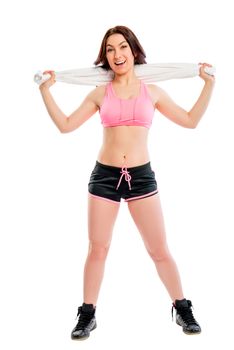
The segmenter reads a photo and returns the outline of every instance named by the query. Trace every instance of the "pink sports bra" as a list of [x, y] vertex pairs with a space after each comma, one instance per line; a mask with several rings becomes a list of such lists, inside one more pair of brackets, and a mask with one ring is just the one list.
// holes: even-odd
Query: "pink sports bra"
[[129, 99], [124, 99], [117, 97], [114, 91], [113, 86], [111, 81], [106, 86], [106, 90], [104, 99], [102, 104], [100, 108], [100, 112], [101, 122], [103, 125], [103, 127], [109, 127], [125, 125], [134, 126], [142, 126], [150, 128], [154, 114], [154, 107], [146, 86], [141, 80], [140, 88], [140, 92], [139, 96]]

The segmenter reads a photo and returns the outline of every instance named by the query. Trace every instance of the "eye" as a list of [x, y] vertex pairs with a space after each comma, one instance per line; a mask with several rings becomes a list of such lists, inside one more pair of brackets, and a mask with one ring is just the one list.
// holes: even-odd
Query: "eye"
[[127, 48], [127, 45], [123, 45], [123, 46], [120, 47], [122, 48]]
[[108, 48], [107, 51], [107, 52], [111, 52], [113, 49], [112, 48]]

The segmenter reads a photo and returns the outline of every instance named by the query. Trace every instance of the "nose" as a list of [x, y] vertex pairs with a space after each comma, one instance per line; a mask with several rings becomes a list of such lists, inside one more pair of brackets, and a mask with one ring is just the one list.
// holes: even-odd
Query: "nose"
[[120, 51], [116, 49], [115, 52], [115, 58], [117, 58], [121, 57]]

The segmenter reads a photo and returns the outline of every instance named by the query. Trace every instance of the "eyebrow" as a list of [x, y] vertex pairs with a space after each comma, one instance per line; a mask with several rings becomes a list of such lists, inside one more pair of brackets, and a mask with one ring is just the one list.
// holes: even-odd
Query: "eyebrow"
[[[117, 45], [119, 45], [119, 46], [123, 43], [128, 41], [125, 40], [123, 41]], [[109, 44], [106, 45], [109, 46], [113, 47], [113, 45]]]

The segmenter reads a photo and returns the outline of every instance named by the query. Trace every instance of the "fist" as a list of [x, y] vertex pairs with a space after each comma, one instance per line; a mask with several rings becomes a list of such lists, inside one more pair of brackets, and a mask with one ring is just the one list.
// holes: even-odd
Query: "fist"
[[205, 72], [205, 67], [211, 67], [213, 66], [207, 63], [199, 63], [200, 67], [200, 71], [199, 75], [205, 82], [210, 81], [214, 82], [215, 80], [215, 76], [213, 75], [211, 75]]
[[55, 72], [52, 70], [47, 70], [42, 73], [44, 74], [49, 74], [51, 77], [44, 82], [40, 84], [40, 88], [49, 88], [54, 84], [55, 84], [56, 81], [55, 76]]

